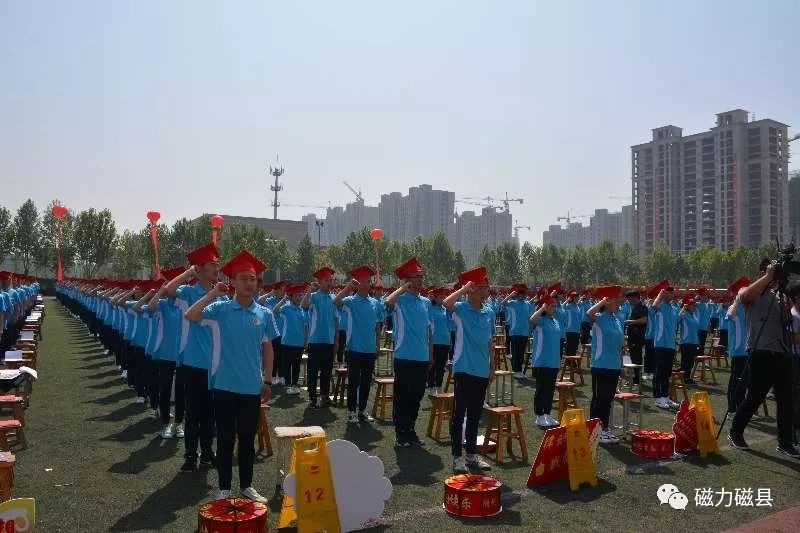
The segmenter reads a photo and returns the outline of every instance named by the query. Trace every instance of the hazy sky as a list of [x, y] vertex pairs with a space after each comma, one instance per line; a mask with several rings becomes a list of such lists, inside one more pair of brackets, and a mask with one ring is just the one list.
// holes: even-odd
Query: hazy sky
[[[489, 0], [319, 1], [43, 1], [5, 0], [0, 9], [0, 204], [14, 209], [29, 196], [42, 208], [56, 196], [73, 209], [109, 207], [121, 228], [144, 226], [146, 210], [160, 210], [166, 222], [205, 211], [271, 217], [265, 170], [278, 152], [285, 167], [283, 202], [297, 204], [342, 204], [353, 199], [342, 178], [362, 190], [367, 202], [377, 206], [380, 194], [423, 183], [455, 191], [458, 196], [522, 196], [525, 205], [511, 204], [514, 217], [533, 230], [520, 233], [523, 239], [541, 243], [541, 232], [561, 214], [587, 214], [600, 207], [615, 209], [626, 202], [607, 197], [630, 194], [630, 145], [649, 140], [651, 128], [672, 123], [690, 134], [712, 127], [715, 113], [739, 107], [800, 129], [799, 2], [794, 0], [550, 2]], [[307, 209], [282, 207], [279, 217], [298, 219]]]

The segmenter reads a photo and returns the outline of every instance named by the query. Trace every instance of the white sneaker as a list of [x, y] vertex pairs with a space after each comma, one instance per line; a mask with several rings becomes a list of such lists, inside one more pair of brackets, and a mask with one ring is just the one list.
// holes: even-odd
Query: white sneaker
[[175, 429], [175, 438], [180, 439], [184, 438], [184, 428], [182, 424], [181, 425], [177, 425]]
[[600, 438], [600, 443], [609, 444], [615, 443], [619, 443], [619, 439], [615, 436], [613, 434], [610, 430], [602, 430]]
[[301, 391], [299, 387], [295, 385], [291, 386], [287, 389], [287, 394], [295, 395], [299, 395]]
[[453, 463], [453, 469], [454, 473], [467, 473], [468, 471], [466, 464], [465, 458], [463, 456], [459, 456], [454, 458]]
[[546, 418], [546, 415], [540, 415], [536, 417], [536, 421], [535, 422], [537, 426], [541, 427], [545, 427], [549, 425], [549, 424]]
[[160, 414], [158, 409], [152, 409], [151, 412], [151, 417], [156, 418], [160, 418]]
[[122, 366], [120, 365], [118, 365], [118, 369], [121, 373], [122, 369]]
[[284, 378], [277, 378], [276, 380], [276, 384], [279, 385], [283, 386], [286, 384]]
[[675, 402], [670, 399], [667, 399], [667, 404], [669, 408], [674, 409], [678, 409], [680, 406], [680, 404]]
[[516, 372], [512, 375], [516, 378], [519, 379], [525, 378], [525, 374], [522, 372]]
[[229, 490], [219, 490], [218, 494], [217, 492], [216, 500], [227, 499], [231, 497], [231, 491]]
[[242, 496], [249, 499], [263, 504], [267, 504], [268, 500], [262, 496], [251, 486], [241, 491]]
[[170, 439], [174, 437], [175, 431], [173, 424], [169, 423], [165, 427], [162, 432], [162, 435], [161, 435], [163, 439]]
[[146, 401], [147, 400], [143, 397], [137, 397], [136, 403], [140, 404], [144, 404]]
[[109, 350], [107, 349], [103, 351], [104, 355], [109, 355]]
[[374, 421], [374, 419], [371, 415], [367, 409], [364, 409], [359, 415], [360, 418], [365, 420], [368, 421]]
[[547, 421], [549, 426], [553, 427], [557, 427], [560, 426], [560, 422], [555, 419], [549, 414], [544, 415]]
[[358, 414], [354, 411], [350, 411], [348, 419], [348, 423], [358, 423], [359, 421]]
[[127, 377], [127, 370], [123, 370], [121, 373], [121, 378], [126, 379]]
[[655, 406], [662, 409], [669, 409], [669, 406], [666, 398], [656, 398], [655, 402]]
[[491, 465], [479, 456], [475, 455], [467, 455], [465, 461], [467, 465], [474, 468], [478, 468], [482, 470], [491, 470]]

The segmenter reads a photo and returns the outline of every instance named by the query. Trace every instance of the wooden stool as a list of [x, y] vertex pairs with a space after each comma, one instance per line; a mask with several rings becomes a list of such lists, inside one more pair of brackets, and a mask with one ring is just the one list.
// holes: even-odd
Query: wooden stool
[[[621, 392], [616, 394], [615, 395], [614, 400], [620, 403], [622, 407], [622, 425], [616, 426], [611, 422], [611, 418], [613, 418], [613, 403], [611, 410], [609, 424], [612, 428], [621, 429], [626, 433], [633, 432], [632, 428], [642, 428], [642, 419], [643, 415], [642, 400], [642, 396], [639, 394], [631, 392]], [[638, 419], [637, 423], [630, 422], [630, 403], [637, 400], [638, 400]]]
[[335, 373], [336, 381], [333, 388], [333, 403], [337, 403], [341, 406], [344, 405], [347, 387], [347, 378], [348, 372], [346, 368], [336, 368], [334, 372]]
[[267, 455], [271, 456], [273, 452], [269, 431], [267, 415], [267, 411], [269, 410], [269, 405], [265, 403], [261, 403], [257, 428], [258, 449], [258, 453], [262, 453], [265, 449], [267, 451]]
[[451, 384], [454, 384], [454, 380], [452, 368], [452, 362], [447, 362], [447, 374], [445, 380], [443, 392], [448, 392]]
[[496, 450], [496, 460], [499, 464], [503, 462], [505, 452], [512, 453], [512, 444], [514, 439], [519, 442], [523, 461], [527, 463], [528, 459], [528, 453], [524, 430], [521, 418], [522, 408], [516, 406], [486, 407], [487, 417], [487, 426], [484, 438], [484, 444], [493, 441], [497, 443]]
[[428, 423], [426, 433], [427, 436], [439, 440], [443, 422], [451, 420], [454, 407], [454, 393], [437, 393], [429, 395], [431, 401], [431, 405]]
[[717, 382], [713, 368], [711, 364], [712, 356], [696, 356], [694, 366], [692, 373], [692, 379], [695, 379], [699, 369], [700, 373], [700, 377], [699, 380], [704, 383], [707, 383], [706, 375], [706, 371], [710, 371], [712, 383], [716, 386]]
[[763, 408], [763, 416], [767, 418], [769, 418], [769, 413], [766, 398], [763, 403], [762, 401], [761, 407]]
[[[387, 404], [392, 404], [394, 398], [393, 395], [393, 391], [389, 392], [389, 386], [394, 386], [394, 378], [375, 378], [374, 381], [377, 385], [376, 393], [373, 405], [372, 414], [373, 418], [378, 418], [385, 421], [385, 410]], [[377, 415], [380, 406], [380, 416]]]
[[319, 426], [309, 426], [305, 427], [295, 426], [287, 427], [275, 427], [274, 430], [277, 440], [276, 467], [277, 471], [276, 486], [281, 487], [284, 479], [289, 470], [292, 451], [294, 441], [299, 438], [311, 436], [326, 436], [323, 428]]
[[494, 392], [487, 388], [488, 395], [487, 402], [489, 405], [494, 407], [502, 405], [514, 405], [514, 385], [513, 372], [506, 370], [494, 370]]
[[562, 360], [561, 372], [560, 374], [559, 381], [565, 381], [565, 374], [569, 374], [567, 381], [575, 382], [575, 376], [577, 375], [580, 379], [580, 384], [583, 385], [585, 384], [581, 366], [582, 356], [565, 356]]
[[[643, 369], [643, 365], [638, 365], [630, 363], [631, 364], [623, 364], [624, 379], [620, 389], [621, 392], [634, 392], [634, 388], [636, 388], [636, 393], [641, 395], [641, 385]], [[637, 369], [639, 372], [639, 384], [634, 384]]]
[[509, 366], [508, 361], [506, 354], [506, 348], [504, 344], [494, 346], [495, 351], [496, 363], [496, 369], [500, 370], [501, 369], [506, 371], [509, 370]]
[[591, 356], [591, 346], [590, 342], [585, 344], [581, 344], [580, 349], [580, 353], [578, 354], [582, 357], [585, 357], [587, 360], [587, 366], [589, 365]]
[[13, 395], [4, 395], [0, 397], [0, 408], [8, 408], [12, 410], [14, 419], [19, 420], [23, 428], [25, 424], [24, 417], [24, 397]]
[[718, 339], [715, 339], [711, 346], [710, 355], [712, 359], [716, 361], [717, 365], [717, 368], [721, 368], [723, 361], [726, 368], [730, 368], [730, 364], [726, 355], [725, 351], [725, 347], [718, 345]]
[[570, 381], [558, 381], [556, 384], [556, 389], [558, 393], [558, 421], [560, 422], [563, 414], [567, 409], [574, 408], [578, 408], [578, 403], [575, 394], [575, 383]]
[[300, 363], [300, 369], [298, 381], [298, 386], [302, 384], [303, 386], [307, 386], [308, 382], [308, 378], [307, 374], [308, 370], [308, 363], [309, 353], [302, 353]]
[[16, 443], [20, 444], [23, 450], [28, 446], [25, 437], [23, 427], [19, 420], [10, 419], [8, 420], [0, 420], [0, 451], [10, 451], [9, 437], [11, 436], [15, 437]]
[[378, 376], [383, 376], [388, 377], [393, 376], [393, 349], [383, 348], [379, 351], [375, 365], [375, 374]]
[[677, 370], [672, 372], [670, 381], [669, 390], [669, 397], [673, 402], [680, 403], [677, 398], [678, 390], [682, 391], [684, 400], [688, 400], [688, 396], [685, 385], [682, 371]]
[[15, 456], [10, 452], [0, 452], [0, 502], [8, 501], [12, 496], [14, 477]]

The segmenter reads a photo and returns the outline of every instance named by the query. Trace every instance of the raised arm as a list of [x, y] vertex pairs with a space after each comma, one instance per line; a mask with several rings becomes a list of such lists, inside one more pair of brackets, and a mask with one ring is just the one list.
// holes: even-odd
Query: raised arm
[[545, 307], [546, 306], [542, 305], [532, 314], [530, 315], [529, 319], [529, 323], [533, 325], [537, 325], [544, 311]]
[[178, 287], [187, 283], [192, 279], [197, 276], [197, 266], [191, 266], [182, 274], [169, 281], [166, 285], [162, 287], [164, 290], [163, 294], [164, 294], [171, 298], [175, 296]]
[[405, 283], [397, 289], [390, 294], [386, 299], [384, 303], [387, 308], [393, 309], [396, 302], [399, 297], [409, 289], [411, 283]]
[[608, 300], [608, 298], [603, 298], [594, 305], [587, 310], [586, 315], [590, 322], [594, 321], [596, 316], [601, 310], [604, 306]]
[[141, 298], [133, 305], [133, 310], [138, 313], [140, 312], [143, 305], [151, 298], [155, 291], [151, 289]]
[[351, 279], [336, 295], [334, 299], [334, 305], [341, 306], [343, 301], [345, 297], [349, 295], [359, 284], [355, 279]]
[[191, 306], [187, 310], [184, 315], [185, 319], [192, 322], [199, 322], [202, 318], [202, 312], [213, 300], [220, 296], [227, 294], [227, 286], [222, 282], [216, 284], [213, 288]]
[[317, 290], [319, 286], [317, 282], [312, 282], [304, 294], [300, 306], [304, 309], [308, 309], [310, 305], [310, 297], [311, 293]]
[[284, 295], [276, 304], [273, 308], [272, 310], [273, 314], [280, 314], [281, 309], [284, 303], [287, 299], [288, 295]]
[[773, 281], [776, 267], [776, 263], [770, 263], [766, 268], [765, 274], [748, 286], [739, 291], [738, 295], [742, 304], [746, 305], [752, 302], [766, 291], [770, 283]]
[[453, 311], [455, 305], [464, 294], [467, 294], [472, 291], [474, 285], [472, 281], [468, 282], [458, 290], [454, 292], [447, 296], [443, 302], [443, 306], [449, 311]]

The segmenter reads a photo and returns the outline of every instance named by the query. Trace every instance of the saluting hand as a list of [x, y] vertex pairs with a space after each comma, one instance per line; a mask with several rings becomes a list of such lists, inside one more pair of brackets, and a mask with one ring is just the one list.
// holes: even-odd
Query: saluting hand
[[224, 295], [228, 293], [228, 289], [227, 285], [221, 282], [218, 282], [214, 287], [213, 291], [215, 294], [215, 296], [219, 296]]

